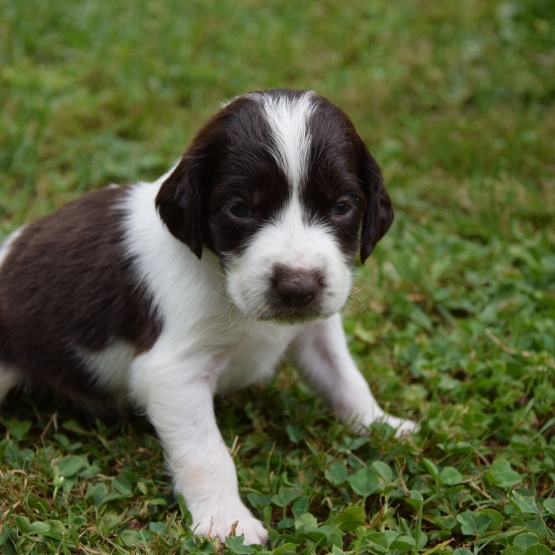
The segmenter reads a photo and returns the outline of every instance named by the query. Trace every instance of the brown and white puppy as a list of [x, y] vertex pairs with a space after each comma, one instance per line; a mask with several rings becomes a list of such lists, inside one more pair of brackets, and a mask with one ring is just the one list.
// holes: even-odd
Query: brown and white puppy
[[162, 440], [178, 493], [183, 493], [198, 533], [216, 535], [223, 539], [236, 521], [247, 543], [265, 543], [267, 533], [240, 500], [234, 465], [217, 427], [213, 410], [213, 394], [241, 388], [271, 377], [278, 362], [286, 353], [304, 378], [331, 406], [339, 418], [363, 428], [380, 419], [405, 433], [415, 424], [383, 413], [349, 354], [339, 313], [351, 288], [351, 266], [359, 248], [363, 262], [392, 223], [393, 215], [389, 197], [382, 184], [381, 172], [347, 116], [331, 102], [311, 92], [282, 89], [246, 94], [227, 104], [202, 127], [178, 165], [156, 182], [97, 191], [10, 235], [0, 250], [0, 398], [21, 382], [48, 386], [63, 393], [127, 400], [147, 413]]

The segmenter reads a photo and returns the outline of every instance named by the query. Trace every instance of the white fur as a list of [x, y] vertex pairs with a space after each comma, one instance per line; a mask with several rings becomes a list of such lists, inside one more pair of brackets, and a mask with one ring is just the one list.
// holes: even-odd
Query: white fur
[[307, 170], [311, 140], [308, 131], [308, 122], [315, 109], [312, 99], [314, 92], [307, 91], [297, 98], [293, 99], [283, 96], [271, 96], [266, 94], [252, 93], [248, 96], [254, 99], [261, 104], [270, 127], [277, 147], [271, 149], [272, 154], [285, 173], [294, 192], [298, 192], [302, 186]]
[[375, 400], [366, 381], [356, 367], [348, 349], [340, 315], [336, 314], [331, 318], [314, 322], [306, 326], [289, 347], [289, 356], [305, 381], [323, 398], [328, 402], [338, 417], [344, 421], [352, 423], [358, 430], [365, 429], [377, 420], [385, 422], [398, 430], [401, 434], [414, 429], [414, 423], [386, 414]]
[[[9, 391], [15, 387], [20, 381], [19, 377], [16, 371], [4, 365], [0, 364], [0, 402], [2, 401]], [[22, 227], [8, 235], [0, 245], [0, 267], [2, 266], [14, 242], [24, 229]]]
[[134, 358], [134, 347], [122, 341], [115, 341], [105, 349], [97, 352], [87, 352], [83, 349], [75, 348], [76, 352], [80, 356], [86, 367], [91, 374], [93, 381], [106, 390], [111, 392], [116, 401], [122, 404], [126, 403], [128, 387], [127, 389], [128, 370]]
[[20, 381], [18, 375], [16, 371], [4, 365], [0, 365], [0, 403], [1, 403], [10, 390], [14, 388]]
[[0, 245], [0, 268], [3, 262], [7, 256], [10, 250], [13, 243], [22, 232], [24, 228], [24, 226], [9, 234]]

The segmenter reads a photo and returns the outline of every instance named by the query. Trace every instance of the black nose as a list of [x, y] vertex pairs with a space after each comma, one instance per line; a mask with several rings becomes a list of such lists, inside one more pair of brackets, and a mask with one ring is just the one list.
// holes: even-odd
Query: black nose
[[312, 302], [316, 296], [319, 286], [319, 281], [316, 276], [309, 274], [303, 274], [280, 278], [277, 282], [277, 291], [281, 298], [282, 302], [294, 306], [305, 306]]

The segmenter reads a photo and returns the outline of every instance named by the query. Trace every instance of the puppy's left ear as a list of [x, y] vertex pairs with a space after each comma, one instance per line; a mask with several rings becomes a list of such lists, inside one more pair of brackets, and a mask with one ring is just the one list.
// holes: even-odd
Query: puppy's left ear
[[390, 197], [383, 185], [382, 173], [377, 163], [360, 139], [359, 152], [360, 158], [359, 177], [366, 199], [367, 206], [363, 219], [361, 234], [360, 256], [362, 264], [370, 256], [379, 240], [384, 236], [392, 224], [394, 216]]

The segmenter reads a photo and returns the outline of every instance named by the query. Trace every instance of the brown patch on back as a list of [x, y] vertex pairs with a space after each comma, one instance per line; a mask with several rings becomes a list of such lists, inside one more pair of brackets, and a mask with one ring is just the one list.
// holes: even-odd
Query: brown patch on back
[[59, 210], [26, 227], [13, 243], [0, 269], [0, 361], [22, 372], [29, 381], [65, 392], [95, 393], [90, 375], [74, 348], [94, 352], [106, 348], [116, 339], [132, 344], [138, 354], [151, 348], [161, 331], [161, 323], [146, 287], [137, 280], [132, 258], [126, 255], [122, 241], [124, 216], [121, 204], [128, 191], [123, 188], [106, 188], [68, 204]]

